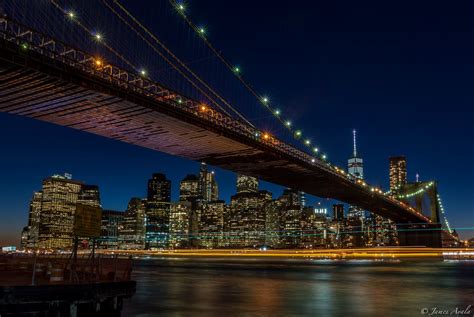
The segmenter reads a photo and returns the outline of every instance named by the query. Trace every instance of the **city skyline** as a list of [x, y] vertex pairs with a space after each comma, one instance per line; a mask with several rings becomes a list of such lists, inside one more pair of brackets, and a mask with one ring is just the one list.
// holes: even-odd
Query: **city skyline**
[[[235, 7], [236, 13], [228, 22], [219, 13], [226, 5], [205, 1], [188, 9], [208, 22], [210, 35], [221, 47], [241, 61], [242, 70], [263, 87], [272, 99], [283, 105], [282, 110], [292, 114], [305, 132], [310, 131], [327, 152], [331, 161], [343, 167], [351, 151], [350, 131], [355, 127], [359, 133], [359, 151], [364, 158], [366, 179], [388, 190], [388, 156], [403, 155], [409, 158], [408, 179], [413, 181], [417, 172], [423, 180], [436, 179], [453, 227], [472, 226], [472, 173], [473, 149], [470, 137], [474, 132], [471, 124], [472, 112], [468, 107], [473, 102], [469, 90], [472, 77], [464, 73], [473, 49], [460, 30], [465, 26], [467, 16], [462, 15], [455, 19], [439, 20], [445, 11], [468, 12], [463, 3], [448, 9], [435, 3], [427, 9], [417, 4], [411, 17], [401, 10], [380, 11], [382, 4], [365, 12], [359, 8], [341, 12], [337, 19], [331, 20], [322, 13], [337, 9], [333, 4], [311, 4], [312, 9], [305, 13], [296, 8], [269, 7], [262, 4], [253, 4], [254, 11], [249, 15], [244, 5]], [[9, 182], [2, 182], [5, 203], [0, 210], [3, 219], [1, 231], [12, 239], [12, 227], [20, 227], [27, 211], [26, 201], [45, 175], [68, 171], [100, 186], [104, 191], [104, 205], [113, 209], [123, 208], [127, 203], [126, 197], [143, 192], [141, 181], [156, 171], [170, 169], [169, 176], [175, 185], [183, 176], [182, 170], [195, 170], [196, 163], [90, 135], [1, 113], [0, 133], [14, 137], [1, 139], [1, 147], [8, 150], [8, 155], [2, 157], [1, 172]], [[319, 34], [297, 60], [290, 58], [291, 63], [281, 63], [292, 56], [291, 48], [312, 32]], [[234, 174], [215, 168], [224, 197], [230, 197], [233, 187]], [[375, 32], [363, 32], [375, 21], [379, 30], [397, 30], [381, 37]], [[261, 24], [262, 17], [270, 26], [281, 20], [287, 26], [276, 31]], [[291, 81], [272, 75], [277, 64], [279, 72], [298, 79]], [[287, 37], [292, 45], [275, 46], [277, 36]], [[151, 6], [142, 16], [148, 20], [157, 8]], [[306, 21], [313, 21], [310, 12], [319, 15], [315, 25], [307, 25]], [[249, 23], [240, 25], [238, 16], [249, 17]], [[348, 28], [355, 20], [362, 21], [358, 29]], [[241, 52], [239, 45], [254, 49]], [[442, 35], [449, 30], [452, 36], [448, 39]], [[253, 34], [258, 29], [256, 37], [245, 37], [244, 34]], [[307, 72], [300, 72], [306, 65], [311, 65]], [[276, 186], [268, 185], [269, 190], [275, 192]], [[420, 60], [418, 64], [411, 63], [412, 59]], [[384, 12], [373, 16], [372, 11]], [[301, 19], [291, 18], [301, 14]], [[266, 55], [273, 47], [272, 54]]]
[[285, 1], [137, 0], [0, 0], [0, 263], [0, 315], [123, 316], [161, 315], [362, 316], [466, 315], [471, 313], [474, 294], [474, 107], [474, 44], [473, 1], [309, 1], [297, 3]]

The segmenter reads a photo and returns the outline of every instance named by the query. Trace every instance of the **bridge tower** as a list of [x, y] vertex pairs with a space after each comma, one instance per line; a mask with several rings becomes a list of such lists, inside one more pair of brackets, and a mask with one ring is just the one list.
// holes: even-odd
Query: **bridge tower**
[[438, 196], [437, 181], [427, 181], [423, 182], [417, 181], [412, 183], [407, 183], [397, 188], [399, 199], [410, 205], [422, 213], [429, 213], [432, 224], [398, 224], [397, 227], [400, 244], [408, 246], [420, 245], [434, 247], [441, 247], [442, 228], [440, 216], [440, 207], [438, 201]]

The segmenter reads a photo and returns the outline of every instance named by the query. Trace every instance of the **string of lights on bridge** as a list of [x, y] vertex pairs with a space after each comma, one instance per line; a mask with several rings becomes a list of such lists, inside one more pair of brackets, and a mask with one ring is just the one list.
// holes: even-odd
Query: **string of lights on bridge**
[[217, 50], [207, 37], [205, 28], [193, 22], [186, 13], [187, 8], [184, 2], [179, 1], [169, 0], [169, 1], [175, 8], [180, 15], [205, 43], [217, 56], [223, 63], [237, 78], [257, 99], [258, 103], [265, 107], [269, 111], [270, 111], [277, 120], [281, 122], [286, 129], [291, 133], [294, 138], [302, 143], [309, 151], [313, 155], [317, 156], [325, 162], [327, 159], [327, 154], [321, 152], [319, 147], [314, 145], [310, 137], [304, 138], [302, 130], [295, 127], [291, 119], [285, 118], [281, 109], [277, 107], [271, 106], [270, 98], [268, 96], [260, 94], [254, 89], [243, 76], [241, 67], [238, 65], [234, 65]]
[[434, 185], [434, 182], [431, 182], [429, 183], [423, 187], [411, 193], [398, 195], [397, 198], [401, 198], [404, 199], [413, 197], [418, 195], [423, 194]]
[[439, 207], [440, 207], [441, 213], [444, 219], [444, 221], [448, 230], [448, 232], [452, 234], [453, 232], [451, 228], [446, 215], [445, 212], [441, 198], [439, 194], [437, 194], [437, 199]]

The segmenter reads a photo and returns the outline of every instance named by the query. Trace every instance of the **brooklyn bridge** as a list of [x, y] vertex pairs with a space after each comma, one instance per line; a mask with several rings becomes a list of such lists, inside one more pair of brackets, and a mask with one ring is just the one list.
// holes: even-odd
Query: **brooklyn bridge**
[[[212, 165], [305, 192], [318, 197], [336, 199], [390, 219], [396, 222], [401, 245], [440, 247], [442, 228], [440, 209], [437, 202], [428, 215], [423, 214], [419, 206], [411, 206], [408, 201], [350, 175], [342, 168], [336, 166], [316, 147], [289, 141], [258, 126], [237, 107], [220, 95], [212, 84], [204, 80], [176, 57], [180, 52], [171, 51], [135, 17], [114, 1], [102, 1], [103, 9], [133, 34], [162, 62], [168, 64], [175, 74], [174, 81], [149, 74], [150, 70], [137, 67], [128, 54], [120, 51], [126, 44], [109, 40], [82, 21], [82, 17], [55, 1], [40, 1], [34, 4], [25, 0], [25, 5], [39, 6], [26, 13], [17, 7], [7, 5], [0, 20], [0, 111], [56, 124], [196, 161], [203, 161]], [[292, 129], [292, 122], [282, 119], [279, 110], [270, 107], [268, 98], [258, 94], [249, 86], [250, 91], [262, 106], [271, 112], [292, 135], [298, 136], [298, 131]], [[248, 85], [239, 75], [240, 70], [234, 66], [232, 71], [243, 85]], [[67, 30], [58, 31], [58, 24], [70, 23]], [[205, 39], [205, 29], [196, 28], [196, 33]], [[176, 11], [185, 10], [180, 4], [175, 4]], [[43, 19], [31, 16], [40, 13]], [[78, 40], [79, 35], [87, 38]]]

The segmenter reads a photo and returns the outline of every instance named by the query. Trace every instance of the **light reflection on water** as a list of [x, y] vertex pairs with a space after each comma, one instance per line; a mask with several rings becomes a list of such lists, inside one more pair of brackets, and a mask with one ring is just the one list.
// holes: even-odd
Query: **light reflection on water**
[[451, 261], [426, 263], [360, 261], [290, 260], [234, 259], [177, 258], [169, 259], [161, 258], [135, 262], [134, 279], [138, 282], [136, 295], [130, 300], [125, 302], [123, 316], [190, 316], [243, 316], [421, 316], [420, 309], [436, 307], [449, 310], [474, 305], [474, 261]]

